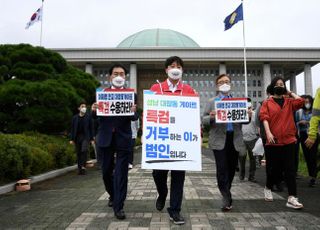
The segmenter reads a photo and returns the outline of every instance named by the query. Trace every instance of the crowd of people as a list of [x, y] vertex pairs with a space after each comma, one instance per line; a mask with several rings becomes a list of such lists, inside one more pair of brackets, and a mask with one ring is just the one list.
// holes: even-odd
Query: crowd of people
[[[220, 74], [215, 81], [217, 95], [208, 101], [202, 117], [202, 124], [210, 127], [208, 142], [215, 158], [218, 187], [222, 197], [222, 211], [231, 211], [233, 203], [231, 191], [232, 184], [238, 165], [240, 182], [245, 180], [246, 159], [249, 158], [249, 171], [247, 177], [248, 181], [253, 183], [257, 182], [255, 176], [256, 166], [260, 166], [261, 160], [265, 157], [266, 165], [266, 182], [264, 190], [265, 201], [273, 201], [272, 191], [275, 185], [280, 191], [281, 185], [285, 181], [288, 192], [287, 207], [300, 210], [304, 205], [297, 199], [297, 188], [296, 181], [299, 150], [301, 145], [310, 178], [309, 187], [315, 186], [318, 171], [317, 167], [318, 131], [320, 116], [320, 90], [317, 91], [315, 100], [309, 95], [299, 96], [287, 89], [283, 78], [279, 77], [274, 78], [266, 90], [268, 97], [254, 109], [250, 98], [247, 99], [249, 121], [244, 123], [221, 123], [216, 121], [216, 114], [215, 101], [227, 98], [232, 98], [231, 77], [226, 74]], [[86, 112], [86, 105], [83, 101], [78, 107], [79, 113], [72, 118], [71, 137], [70, 144], [74, 145], [76, 150], [78, 163], [78, 171], [80, 175], [86, 174], [85, 166], [89, 143], [93, 144], [98, 164], [101, 168], [103, 181], [106, 190], [109, 195], [108, 206], [113, 208], [116, 219], [125, 219], [124, 204], [127, 194], [128, 172], [133, 166], [133, 150], [140, 126], [136, 103], [131, 108], [132, 116], [96, 116], [97, 104], [92, 104], [91, 113]], [[150, 90], [160, 94], [185, 95], [198, 95], [193, 88], [182, 81], [184, 61], [175, 55], [167, 59], [165, 63], [166, 80], [152, 85]], [[170, 219], [176, 224], [184, 224], [184, 217], [180, 214], [183, 198], [183, 192], [185, 177], [185, 171], [177, 170], [170, 170], [171, 179], [170, 192], [170, 205], [167, 209]], [[153, 170], [152, 174], [158, 194], [155, 204], [157, 210], [162, 211], [165, 206], [168, 191], [167, 180], [169, 170], [158, 170]], [[124, 90], [127, 71], [122, 64], [114, 64], [109, 71], [111, 89]], [[262, 142], [264, 155], [257, 156], [253, 151], [257, 144]]]

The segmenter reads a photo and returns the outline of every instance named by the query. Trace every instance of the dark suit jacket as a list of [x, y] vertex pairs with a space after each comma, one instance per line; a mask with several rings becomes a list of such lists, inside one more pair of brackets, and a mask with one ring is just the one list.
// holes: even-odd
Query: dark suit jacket
[[[137, 120], [138, 116], [137, 112], [132, 116], [99, 116], [98, 119], [99, 126], [98, 129], [97, 146], [102, 147], [110, 147], [113, 139], [115, 150], [119, 149], [124, 150], [130, 150], [131, 148], [132, 131], [131, 130], [131, 121]], [[137, 101], [135, 94], [135, 102]], [[95, 116], [97, 115], [92, 115]]]
[[[87, 112], [84, 117], [84, 134], [87, 141], [89, 141], [93, 140], [93, 132], [92, 121], [91, 117]], [[79, 114], [75, 114], [72, 119], [71, 134], [71, 140], [74, 141], [76, 140], [77, 130], [78, 126]]]

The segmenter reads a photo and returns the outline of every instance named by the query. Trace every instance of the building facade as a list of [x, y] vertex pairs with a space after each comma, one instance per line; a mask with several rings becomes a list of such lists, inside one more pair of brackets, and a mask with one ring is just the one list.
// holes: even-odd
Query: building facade
[[[185, 63], [183, 76], [182, 80], [197, 90], [200, 96], [201, 103], [201, 114], [208, 100], [216, 95], [215, 79], [219, 74], [226, 73], [232, 78], [232, 88], [234, 97], [245, 97], [245, 83], [243, 57], [243, 48], [221, 48], [201, 47], [189, 37], [178, 32], [170, 30], [158, 29], [151, 29], [142, 31], [130, 36], [119, 43], [118, 47], [114, 48], [101, 48], [53, 49], [58, 52], [71, 64], [97, 77], [103, 87], [109, 86], [108, 75], [108, 69], [114, 62], [119, 62], [125, 65], [129, 71], [126, 82], [127, 86], [136, 90], [138, 94], [138, 105], [142, 107], [144, 89], [149, 89], [151, 85], [166, 78], [164, 62], [166, 58], [176, 55], [182, 58]], [[273, 77], [280, 76], [286, 80], [290, 80], [290, 90], [296, 91], [296, 76], [304, 71], [305, 93], [312, 95], [312, 84], [311, 67], [320, 62], [320, 48], [247, 48], [247, 81], [248, 95], [252, 100], [254, 105], [266, 97], [265, 90]]]

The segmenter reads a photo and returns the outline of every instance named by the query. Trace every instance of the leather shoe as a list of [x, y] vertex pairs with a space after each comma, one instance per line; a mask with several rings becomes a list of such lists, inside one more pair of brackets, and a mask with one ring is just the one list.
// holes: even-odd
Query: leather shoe
[[108, 203], [108, 207], [112, 207], [113, 205], [113, 200], [109, 200]]
[[156, 204], [156, 208], [159, 212], [160, 211], [164, 208], [165, 204], [165, 199], [160, 198], [160, 195], [157, 199]]
[[119, 210], [121, 211], [115, 212], [115, 217], [120, 220], [122, 220], [126, 218], [124, 210]]

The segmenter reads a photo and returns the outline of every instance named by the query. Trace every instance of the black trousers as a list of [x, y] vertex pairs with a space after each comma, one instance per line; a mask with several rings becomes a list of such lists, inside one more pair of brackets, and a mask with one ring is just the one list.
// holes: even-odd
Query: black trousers
[[133, 164], [134, 156], [134, 151], [135, 143], [136, 139], [134, 138], [132, 139], [131, 140], [131, 147], [129, 157], [129, 163], [132, 164]]
[[218, 187], [223, 198], [224, 205], [231, 205], [232, 203], [231, 187], [232, 183], [235, 173], [236, 167], [238, 163], [238, 158], [239, 154], [235, 149], [233, 141], [233, 132], [227, 132], [227, 134], [224, 148], [221, 150], [213, 150], [215, 158], [217, 175]]
[[299, 137], [301, 144], [303, 152], [307, 166], [309, 175], [311, 177], [316, 178], [317, 176], [318, 171], [317, 166], [317, 156], [319, 140], [317, 136], [317, 138], [314, 144], [311, 149], [307, 148], [305, 144], [306, 139], [308, 138], [308, 134], [305, 132], [300, 132], [300, 137]]
[[[178, 212], [178, 214], [181, 210], [182, 201], [183, 197], [183, 190], [185, 178], [185, 171], [183, 171], [171, 170], [171, 175], [170, 196], [170, 206], [169, 210], [172, 212]], [[153, 170], [152, 174], [156, 185], [156, 187], [160, 198], [165, 200], [167, 196], [168, 193], [167, 180], [169, 170]]]
[[267, 179], [266, 186], [268, 189], [272, 189], [273, 185], [278, 183], [284, 173], [284, 179], [286, 183], [288, 188], [288, 192], [289, 196], [296, 196], [297, 192], [296, 183], [295, 160], [295, 143], [286, 145], [280, 146], [274, 146], [266, 145], [265, 149], [266, 163], [268, 167], [266, 167], [268, 176]]
[[[106, 191], [109, 193], [111, 201], [113, 199], [113, 209], [115, 213], [123, 209], [127, 193], [128, 177], [128, 160], [129, 152], [128, 150], [118, 149], [113, 146], [109, 147], [100, 147], [99, 150], [101, 154], [102, 158], [102, 164], [101, 166], [103, 179]], [[116, 151], [116, 159], [114, 159], [114, 154]]]
[[78, 170], [80, 171], [81, 168], [86, 166], [86, 164], [88, 153], [88, 141], [83, 139], [80, 139], [75, 141], [75, 147], [77, 156], [77, 160]]

